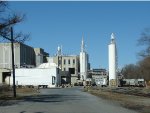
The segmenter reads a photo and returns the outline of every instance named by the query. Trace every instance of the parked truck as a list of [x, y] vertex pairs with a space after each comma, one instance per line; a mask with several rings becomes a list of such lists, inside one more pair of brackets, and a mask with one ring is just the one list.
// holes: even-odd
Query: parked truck
[[94, 80], [96, 85], [99, 86], [103, 87], [108, 85], [108, 83], [107, 76], [97, 76], [99, 77], [95, 77]]
[[107, 81], [108, 83], [107, 78], [102, 78], [97, 80], [97, 85], [99, 86], [103, 86], [101, 87], [107, 86]]

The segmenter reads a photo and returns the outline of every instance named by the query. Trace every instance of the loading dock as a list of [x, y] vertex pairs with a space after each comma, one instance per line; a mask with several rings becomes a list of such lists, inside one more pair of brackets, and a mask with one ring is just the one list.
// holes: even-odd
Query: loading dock
[[7, 76], [11, 76], [11, 70], [9, 69], [0, 69], [0, 84], [10, 84], [6, 82], [8, 81], [6, 79], [9, 77]]

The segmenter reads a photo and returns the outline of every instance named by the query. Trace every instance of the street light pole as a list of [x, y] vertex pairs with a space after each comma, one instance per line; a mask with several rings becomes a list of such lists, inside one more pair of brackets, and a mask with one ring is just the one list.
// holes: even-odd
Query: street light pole
[[15, 78], [15, 71], [14, 58], [14, 45], [13, 32], [13, 28], [11, 26], [11, 43], [12, 57], [12, 65], [13, 79], [13, 95], [16, 99], [16, 91]]

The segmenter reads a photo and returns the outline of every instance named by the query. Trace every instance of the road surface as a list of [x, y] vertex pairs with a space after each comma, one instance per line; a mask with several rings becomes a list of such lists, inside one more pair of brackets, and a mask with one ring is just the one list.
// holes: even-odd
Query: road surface
[[41, 89], [40, 91], [41, 93], [37, 96], [29, 96], [22, 100], [12, 101], [8, 101], [8, 103], [3, 105], [4, 106], [0, 106], [0, 113], [137, 113], [134, 111], [132, 111], [122, 107], [118, 104], [108, 100], [105, 100], [82, 91], [81, 87], [74, 87], [76, 88], [71, 88], [53, 89]]

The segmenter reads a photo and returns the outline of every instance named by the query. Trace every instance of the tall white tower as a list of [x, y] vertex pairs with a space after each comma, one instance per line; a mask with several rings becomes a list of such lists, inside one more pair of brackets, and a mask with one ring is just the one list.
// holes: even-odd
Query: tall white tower
[[108, 46], [109, 51], [108, 49], [109, 52], [109, 86], [117, 86], [117, 49], [116, 48], [115, 37], [113, 33], [111, 35], [111, 41], [109, 45]]
[[85, 79], [86, 81], [87, 75], [87, 69], [88, 61], [87, 54], [85, 50], [84, 40], [82, 36], [81, 46], [80, 59], [80, 79], [84, 81]]

